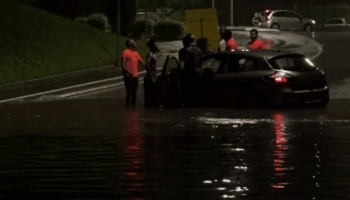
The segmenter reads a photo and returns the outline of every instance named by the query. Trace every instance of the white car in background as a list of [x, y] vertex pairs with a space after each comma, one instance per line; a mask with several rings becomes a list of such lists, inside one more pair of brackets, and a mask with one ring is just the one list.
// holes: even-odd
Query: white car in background
[[350, 30], [350, 24], [347, 24], [346, 19], [342, 18], [330, 18], [328, 19], [327, 19], [322, 23], [317, 26], [317, 30], [320, 31], [338, 32], [345, 31], [345, 32], [349, 32]]
[[271, 28], [279, 30], [303, 30], [309, 32], [313, 32], [316, 28], [316, 23], [315, 21], [311, 19], [305, 18], [301, 15], [293, 11], [287, 10], [266, 10], [265, 12], [255, 13], [255, 16], [252, 21], [255, 26], [263, 27], [267, 28]]

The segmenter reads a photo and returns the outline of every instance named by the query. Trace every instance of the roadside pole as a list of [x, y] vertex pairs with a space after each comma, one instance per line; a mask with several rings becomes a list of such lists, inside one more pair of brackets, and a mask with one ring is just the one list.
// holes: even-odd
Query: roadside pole
[[118, 0], [117, 3], [117, 61], [116, 65], [119, 66], [120, 64], [120, 1]]
[[231, 9], [231, 26], [233, 26], [233, 0], [231, 0], [231, 7], [230, 5]]
[[145, 44], [147, 44], [148, 32], [148, 4], [147, 0], [145, 2]]

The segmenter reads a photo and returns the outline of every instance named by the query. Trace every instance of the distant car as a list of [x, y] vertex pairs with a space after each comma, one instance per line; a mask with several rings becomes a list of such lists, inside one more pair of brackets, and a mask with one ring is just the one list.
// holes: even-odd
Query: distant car
[[343, 18], [330, 18], [328, 19], [327, 19], [322, 23], [317, 26], [317, 30], [320, 31], [350, 31], [350, 24], [347, 24], [346, 20]]
[[[265, 12], [257, 13], [255, 13], [255, 16], [252, 21], [254, 25], [262, 27], [271, 28], [281, 30], [303, 30], [309, 32], [310, 32], [314, 31], [316, 27], [316, 23], [315, 21], [311, 19], [305, 18], [301, 15], [293, 11], [287, 10], [266, 10]], [[260, 22], [257, 21], [260, 20]]]
[[[315, 67], [311, 61], [301, 54], [289, 52], [273, 50], [257, 50], [253, 51], [218, 52], [203, 57], [202, 67], [203, 73], [195, 105], [207, 107], [250, 107], [255, 108], [268, 106], [313, 104], [322, 107], [326, 106], [329, 101], [329, 90], [324, 71]], [[161, 75], [157, 76], [157, 81], [160, 103], [166, 107], [172, 107], [181, 106], [181, 99], [179, 93], [179, 82], [181, 79], [181, 69], [178, 60], [174, 57], [168, 56], [163, 68]]]

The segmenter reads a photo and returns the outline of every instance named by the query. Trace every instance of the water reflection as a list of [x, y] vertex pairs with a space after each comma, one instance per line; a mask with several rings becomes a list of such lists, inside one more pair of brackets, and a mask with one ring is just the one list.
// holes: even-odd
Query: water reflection
[[257, 124], [261, 120], [249, 119], [241, 119], [219, 118], [210, 118], [200, 117], [196, 120], [209, 125], [214, 131], [212, 133], [211, 138], [218, 141], [220, 150], [222, 155], [227, 155], [222, 159], [223, 164], [219, 166], [224, 168], [224, 173], [214, 179], [208, 179], [203, 181], [203, 184], [208, 186], [219, 192], [222, 199], [235, 199], [246, 196], [248, 194], [249, 188], [248, 184], [252, 181], [250, 176], [248, 175], [250, 168], [248, 164], [249, 160], [249, 152], [246, 147], [251, 142], [249, 138], [246, 142], [246, 136], [247, 132], [244, 131], [245, 128]]
[[281, 113], [277, 113], [273, 115], [274, 123], [275, 139], [275, 143], [274, 162], [273, 164], [275, 168], [273, 169], [275, 170], [276, 182], [272, 183], [273, 188], [280, 189], [285, 188], [285, 186], [289, 184], [288, 183], [283, 181], [283, 176], [287, 175], [283, 172], [290, 170], [292, 168], [291, 167], [287, 165], [284, 159], [285, 159], [286, 155], [285, 151], [287, 148], [287, 139], [283, 136], [285, 135], [284, 128], [285, 128], [284, 123], [283, 115]]
[[129, 184], [129, 189], [135, 191], [139, 190], [141, 184], [140, 183], [141, 176], [139, 172], [141, 167], [140, 165], [141, 163], [140, 159], [141, 157], [142, 143], [140, 135], [139, 118], [139, 114], [138, 110], [130, 110], [126, 115], [124, 134], [123, 140], [123, 144], [124, 150], [126, 154], [128, 162], [128, 167], [125, 174], [127, 178], [128, 186]]
[[[7, 199], [8, 195], [17, 195], [19, 199], [38, 199], [43, 194], [49, 199], [59, 193], [67, 199], [227, 199], [308, 199], [347, 199], [350, 193], [348, 156], [350, 143], [349, 137], [350, 125], [349, 121], [327, 121], [314, 118], [296, 118], [291, 115], [291, 111], [273, 111], [265, 115], [267, 119], [253, 119], [257, 114], [253, 113], [251, 118], [244, 117], [243, 110], [230, 110], [223, 114], [203, 115], [201, 110], [159, 110], [125, 109], [118, 113], [107, 106], [95, 107], [95, 104], [79, 104], [84, 112], [73, 118], [70, 113], [63, 114], [59, 117], [45, 113], [37, 113], [37, 109], [29, 110], [36, 106], [28, 105], [28, 109], [20, 109], [15, 113], [21, 113], [25, 110], [25, 114], [13, 114], [10, 119], [3, 118], [1, 127], [0, 154], [4, 162], [0, 166], [1, 192], [0, 197]], [[37, 114], [44, 117], [29, 119], [25, 118]]]
[[[320, 137], [318, 134], [318, 129], [323, 129], [323, 122], [301, 120], [297, 121], [290, 119], [282, 112], [275, 112], [270, 119], [252, 119], [208, 118], [200, 117], [196, 119], [212, 128], [211, 137], [214, 141], [219, 142], [221, 154], [226, 156], [222, 158], [222, 162], [226, 165], [219, 165], [222, 169], [222, 173], [218, 176], [203, 180], [203, 185], [209, 186], [214, 190], [221, 193], [221, 198], [226, 199], [232, 198], [239, 199], [244, 199], [249, 196], [262, 195], [303, 194], [308, 198], [315, 197], [318, 192], [314, 189], [320, 187], [318, 180], [321, 158], [319, 149], [318, 149]], [[307, 128], [303, 127], [307, 124]]]

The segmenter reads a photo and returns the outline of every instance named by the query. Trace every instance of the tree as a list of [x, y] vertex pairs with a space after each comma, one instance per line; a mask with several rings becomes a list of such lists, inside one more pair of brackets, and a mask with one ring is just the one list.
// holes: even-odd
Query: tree
[[151, 7], [160, 9], [163, 12], [167, 12], [167, 9], [172, 9], [171, 12], [174, 12], [179, 10], [183, 10], [197, 8], [207, 8], [211, 6], [211, 1], [207, 0], [175, 0], [177, 1], [171, 0], [154, 0], [150, 1], [144, 0], [139, 0], [139, 8], [145, 8], [145, 4], [148, 3], [148, 7], [151, 8]]

